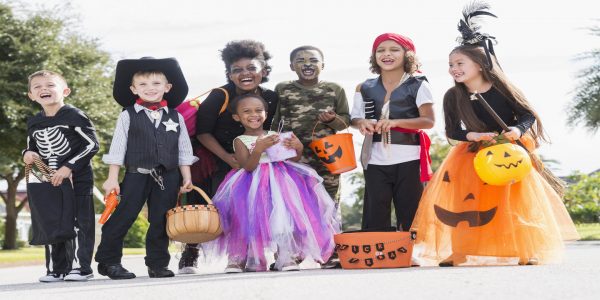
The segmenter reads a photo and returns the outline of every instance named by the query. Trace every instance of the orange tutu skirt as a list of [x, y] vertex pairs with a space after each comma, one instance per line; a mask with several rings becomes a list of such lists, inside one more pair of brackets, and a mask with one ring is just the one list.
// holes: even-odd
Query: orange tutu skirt
[[[468, 143], [459, 143], [450, 152], [425, 189], [411, 230], [417, 230], [416, 253], [427, 262], [438, 263], [451, 257], [480, 256], [476, 264], [497, 264], [498, 260], [491, 260], [487, 257], [506, 258], [518, 258], [522, 261], [534, 259], [541, 263], [558, 262], [562, 257], [565, 240], [578, 240], [579, 236], [571, 219], [560, 197], [535, 168], [520, 182], [504, 186], [496, 186], [485, 184], [474, 171], [473, 161], [476, 153], [468, 152]], [[523, 140], [528, 146], [532, 144], [532, 140]]]

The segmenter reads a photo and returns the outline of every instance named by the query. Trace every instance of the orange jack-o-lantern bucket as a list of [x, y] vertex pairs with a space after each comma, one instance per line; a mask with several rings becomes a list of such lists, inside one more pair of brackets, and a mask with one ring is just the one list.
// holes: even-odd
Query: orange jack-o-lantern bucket
[[[352, 137], [352, 133], [338, 133], [315, 140], [314, 132], [316, 128], [321, 122], [318, 120], [313, 129], [312, 136], [313, 141], [309, 145], [315, 154], [332, 174], [338, 174], [352, 170], [356, 168], [356, 162]], [[336, 116], [339, 119], [343, 121], [342, 119]]]

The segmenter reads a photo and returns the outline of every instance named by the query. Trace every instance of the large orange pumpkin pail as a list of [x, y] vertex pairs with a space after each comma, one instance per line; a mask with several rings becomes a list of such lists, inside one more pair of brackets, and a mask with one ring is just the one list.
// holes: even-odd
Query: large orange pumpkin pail
[[[312, 141], [309, 146], [315, 154], [332, 174], [338, 174], [355, 169], [357, 165], [356, 162], [352, 137], [352, 133], [338, 133], [315, 140], [315, 129], [322, 122], [317, 121], [312, 132]], [[343, 121], [342, 119], [336, 116], [339, 119]]]

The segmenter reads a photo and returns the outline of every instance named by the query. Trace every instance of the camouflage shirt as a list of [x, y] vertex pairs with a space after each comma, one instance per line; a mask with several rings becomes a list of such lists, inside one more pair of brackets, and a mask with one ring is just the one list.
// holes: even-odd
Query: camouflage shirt
[[301, 161], [310, 165], [323, 177], [325, 186], [330, 194], [335, 194], [339, 185], [339, 175], [331, 175], [308, 146], [312, 140], [312, 133], [319, 114], [328, 110], [334, 111], [340, 117], [326, 124], [319, 124], [315, 131], [315, 138], [319, 138], [333, 134], [346, 128], [349, 124], [350, 119], [348, 103], [344, 89], [336, 83], [321, 81], [316, 85], [308, 87], [302, 85], [295, 81], [288, 81], [277, 84], [275, 91], [279, 97], [279, 101], [272, 124], [271, 130], [277, 131], [280, 118], [284, 118], [283, 132], [292, 131], [304, 145], [304, 152]]

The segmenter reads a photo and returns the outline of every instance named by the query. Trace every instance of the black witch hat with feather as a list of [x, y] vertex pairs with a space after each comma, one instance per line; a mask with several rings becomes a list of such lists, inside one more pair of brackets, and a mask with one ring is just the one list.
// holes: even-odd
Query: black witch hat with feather
[[459, 21], [458, 29], [462, 36], [456, 39], [462, 45], [474, 45], [483, 47], [485, 51], [488, 63], [485, 67], [488, 69], [492, 69], [493, 65], [491, 55], [496, 56], [492, 45], [496, 42], [496, 38], [485, 33], [480, 32], [481, 26], [478, 22], [482, 16], [498, 17], [487, 10], [490, 10], [490, 5], [481, 1], [474, 1], [465, 6], [462, 13], [464, 18]]

